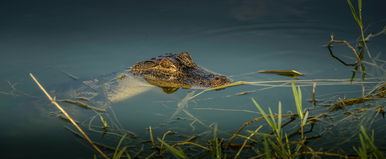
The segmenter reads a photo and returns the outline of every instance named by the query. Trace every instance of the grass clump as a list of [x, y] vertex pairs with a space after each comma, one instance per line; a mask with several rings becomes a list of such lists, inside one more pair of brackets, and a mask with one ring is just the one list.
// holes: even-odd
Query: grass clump
[[[290, 159], [295, 158], [302, 155], [313, 154], [313, 155], [322, 154], [321, 152], [305, 151], [308, 147], [305, 144], [307, 140], [304, 129], [309, 123], [308, 112], [303, 110], [302, 101], [302, 95], [300, 87], [296, 87], [295, 82], [292, 82], [292, 90], [295, 102], [297, 112], [296, 116], [294, 115], [293, 117], [297, 117], [299, 120], [299, 130], [295, 132], [300, 135], [297, 140], [294, 141], [290, 140], [290, 136], [286, 134], [283, 130], [284, 125], [282, 123], [283, 119], [286, 115], [282, 113], [282, 104], [280, 101], [278, 104], [278, 113], [275, 115], [269, 107], [267, 114], [258, 103], [252, 98], [252, 101], [262, 115], [268, 125], [272, 130], [273, 133], [270, 134], [264, 133], [257, 134], [263, 138], [263, 154], [258, 154], [259, 157], [270, 158], [286, 158]], [[333, 155], [346, 156], [344, 155], [323, 152], [324, 155], [328, 155], [333, 156]]]
[[371, 136], [368, 135], [364, 127], [361, 124], [360, 128], [360, 132], [359, 137], [361, 146], [356, 148], [354, 146], [354, 149], [359, 157], [364, 159], [371, 158], [381, 159], [385, 158], [384, 154], [380, 151], [374, 143], [375, 139], [374, 138], [374, 130], [371, 135]]
[[125, 135], [123, 136], [122, 136], [117, 145], [115, 149], [115, 151], [113, 155], [112, 159], [119, 159], [123, 157], [125, 154], [127, 158], [130, 159], [131, 159], [131, 157], [127, 152], [127, 148], [129, 147], [125, 146], [121, 148], [121, 146], [123, 142], [126, 137], [126, 135]]

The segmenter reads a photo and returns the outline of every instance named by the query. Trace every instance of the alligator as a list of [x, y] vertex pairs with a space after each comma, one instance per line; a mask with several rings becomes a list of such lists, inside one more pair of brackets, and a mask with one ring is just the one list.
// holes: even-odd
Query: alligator
[[[183, 52], [178, 54], [168, 54], [161, 56], [156, 57], [145, 61], [139, 62], [134, 65], [130, 67], [130, 71], [133, 75], [142, 77], [149, 83], [156, 86], [163, 88], [166, 93], [171, 93], [179, 88], [210, 88], [217, 87], [223, 85], [228, 84], [232, 81], [225, 76], [215, 74], [208, 71], [196, 65], [193, 61], [191, 55], [187, 52]], [[168, 91], [173, 90], [170, 92]]]
[[82, 85], [72, 86], [70, 91], [66, 91], [66, 98], [75, 99], [79, 99], [85, 101], [93, 101], [93, 104], [101, 106], [124, 100], [149, 90], [154, 86], [160, 87], [164, 92], [169, 94], [175, 92], [180, 88], [187, 89], [203, 89], [216, 87], [231, 83], [231, 81], [228, 77], [210, 72], [200, 67], [193, 62], [191, 54], [187, 52], [180, 52], [182, 53], [174, 54], [170, 53], [145, 60], [137, 63], [122, 72], [115, 73], [90, 80], [82, 81]]

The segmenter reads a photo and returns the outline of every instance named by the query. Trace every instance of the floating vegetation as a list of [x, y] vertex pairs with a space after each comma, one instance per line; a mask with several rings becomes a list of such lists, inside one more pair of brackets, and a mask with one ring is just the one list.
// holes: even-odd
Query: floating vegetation
[[298, 76], [304, 76], [304, 74], [299, 72], [295, 70], [284, 70], [278, 71], [266, 70], [262, 70], [258, 72], [262, 73], [266, 73], [275, 74], [283, 76], [290, 77], [296, 79], [298, 79]]
[[88, 102], [91, 100], [85, 97], [76, 97], [75, 99]]
[[329, 111], [333, 111], [344, 108], [344, 107], [353, 105], [357, 104], [361, 104], [366, 102], [369, 101], [381, 98], [384, 98], [386, 94], [386, 89], [384, 85], [386, 84], [384, 84], [380, 87], [375, 89], [376, 91], [371, 94], [367, 95], [364, 97], [355, 98], [349, 99], [343, 99], [340, 101], [336, 103], [331, 106], [330, 105]]

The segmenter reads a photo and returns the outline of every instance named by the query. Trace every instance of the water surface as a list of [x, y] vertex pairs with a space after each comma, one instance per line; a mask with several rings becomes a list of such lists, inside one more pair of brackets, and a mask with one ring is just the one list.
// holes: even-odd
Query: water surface
[[[82, 79], [90, 79], [109, 73], [123, 70], [136, 62], [167, 53], [191, 52], [194, 62], [207, 69], [230, 77], [235, 81], [241, 80], [248, 81], [291, 80], [289, 78], [266, 74], [252, 73], [261, 70], [285, 70], [294, 69], [307, 75], [301, 79], [350, 78], [352, 69], [344, 66], [331, 58], [325, 46], [333, 32], [336, 39], [344, 39], [354, 42], [359, 33], [346, 2], [330, 0], [324, 1], [291, 0], [272, 1], [264, 0], [256, 1], [252, 0], [206, 1], [111, 1], [21, 1], [0, 1], [0, 68], [0, 99], [1, 103], [0, 122], [2, 129], [0, 135], [2, 155], [6, 158], [91, 158], [94, 153], [86, 143], [75, 137], [62, 127], [67, 124], [49, 113], [58, 111], [45, 98], [27, 75], [32, 71], [46, 87], [51, 88], [73, 81], [61, 71], [68, 72]], [[276, 113], [278, 100], [283, 102], [283, 112], [295, 111], [289, 87], [258, 90], [262, 87], [240, 86], [218, 91], [208, 92], [196, 98], [195, 102], [189, 103], [189, 111], [206, 125], [217, 123], [220, 129], [229, 134], [238, 128], [244, 122], [254, 118], [257, 110], [251, 102], [250, 97], [254, 98], [266, 108], [270, 107]], [[142, 137], [147, 137], [147, 128], [152, 125], [156, 134], [160, 135], [167, 130], [178, 130], [182, 133], [197, 133], [208, 128], [197, 123], [191, 128], [189, 117], [182, 114], [177, 115], [184, 120], [176, 123], [167, 123], [171, 115], [177, 110], [177, 105], [191, 90], [180, 90], [171, 95], [165, 94], [159, 89], [153, 90], [113, 105], [113, 109], [122, 127]], [[369, 33], [380, 31], [385, 24], [384, 0], [364, 1], [364, 19]], [[385, 59], [385, 36], [375, 37], [369, 44], [372, 53], [380, 59]], [[356, 92], [360, 86], [326, 86], [317, 88], [322, 96], [334, 92]], [[310, 87], [303, 87], [304, 99], [310, 99], [311, 91]], [[352, 54], [346, 48], [338, 47], [344, 57]], [[334, 93], [342, 96], [355, 96], [359, 94]], [[219, 109], [234, 109], [251, 111], [223, 111]], [[243, 96], [234, 95], [245, 91], [252, 92]], [[375, 76], [384, 78], [384, 74], [375, 74]], [[311, 106], [304, 100], [305, 107]], [[102, 138], [96, 134], [95, 139]], [[16, 90], [11, 90], [14, 85]]]

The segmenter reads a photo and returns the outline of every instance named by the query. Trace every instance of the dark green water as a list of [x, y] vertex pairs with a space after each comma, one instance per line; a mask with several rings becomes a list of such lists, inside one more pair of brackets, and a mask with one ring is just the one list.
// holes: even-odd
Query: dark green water
[[[273, 2], [268, 0], [188, 1], [102, 1], [16, 1], [0, 1], [0, 92], [0, 142], [1, 158], [92, 158], [94, 153], [88, 145], [74, 136], [63, 128], [66, 123], [49, 114], [55, 110], [27, 75], [32, 71], [49, 89], [72, 81], [62, 71], [68, 72], [84, 79], [92, 78], [122, 70], [139, 61], [167, 53], [190, 52], [197, 64], [215, 72], [229, 76], [235, 81], [241, 80], [250, 81], [289, 80], [289, 78], [266, 74], [243, 74], [264, 70], [283, 70], [294, 69], [306, 74], [302, 79], [350, 78], [352, 68], [345, 67], [330, 57], [325, 46], [332, 32], [336, 39], [345, 39], [353, 42], [360, 34], [345, 1], [325, 0], [308, 1], [304, 0], [282, 0]], [[291, 89], [287, 87], [264, 90], [254, 86], [241, 86], [218, 91], [210, 92], [198, 97], [196, 101], [189, 103], [189, 111], [201, 120], [207, 125], [217, 123], [221, 131], [231, 133], [244, 122], [256, 117], [256, 113], [235, 111], [207, 110], [209, 109], [232, 109], [257, 111], [249, 98], [254, 97], [263, 107], [270, 107], [276, 112], [278, 100], [283, 102], [283, 112], [294, 111]], [[114, 110], [123, 128], [131, 131], [143, 138], [147, 137], [147, 127], [152, 126], [159, 137], [167, 130], [177, 130], [183, 134], [200, 133], [204, 128], [196, 123], [194, 131], [189, 125], [190, 121], [182, 121], [175, 124], [164, 124], [176, 110], [177, 103], [192, 90], [180, 90], [170, 96], [155, 88], [148, 92], [113, 105]], [[380, 31], [386, 24], [385, 0], [375, 0], [364, 2], [364, 17], [368, 33]], [[319, 86], [318, 91], [326, 98], [336, 95], [351, 97], [359, 94], [331, 93], [359, 90], [360, 86]], [[386, 36], [378, 36], [368, 43], [372, 53], [380, 59], [386, 60]], [[305, 100], [311, 98], [311, 87], [303, 87], [304, 103], [306, 108], [311, 105]], [[243, 91], [256, 91], [243, 96], [232, 96]], [[342, 47], [342, 57], [352, 54]], [[373, 76], [385, 79], [385, 75], [379, 72]], [[13, 92], [8, 82], [15, 84], [16, 92]], [[98, 141], [102, 136], [94, 135]], [[180, 114], [180, 118], [189, 118]], [[110, 145], [115, 145], [115, 139]], [[28, 97], [24, 93], [35, 97]]]

